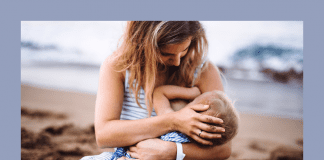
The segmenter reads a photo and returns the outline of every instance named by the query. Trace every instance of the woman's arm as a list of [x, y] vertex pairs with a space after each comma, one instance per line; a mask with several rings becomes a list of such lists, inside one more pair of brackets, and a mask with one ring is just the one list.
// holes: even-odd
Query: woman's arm
[[153, 95], [153, 106], [157, 115], [160, 115], [173, 112], [175, 111], [171, 108], [170, 101], [170, 100], [175, 99], [182, 99], [191, 100], [195, 98], [200, 95], [200, 91], [199, 91], [198, 87], [194, 87], [190, 88], [183, 87], [172, 85], [164, 85], [155, 89]]
[[[175, 160], [177, 155], [177, 148], [175, 142], [164, 141], [160, 139], [154, 138], [155, 139], [150, 139], [139, 142], [136, 146], [130, 147], [129, 154], [130, 152], [131, 157], [143, 160]], [[231, 142], [229, 142], [220, 146], [203, 146], [193, 142], [193, 143], [182, 143], [184, 155], [186, 155], [184, 159], [187, 160], [194, 160], [223, 159], [229, 158], [231, 151]]]
[[204, 146], [198, 145], [195, 143], [186, 143], [182, 144], [183, 146], [183, 151], [186, 156], [185, 156], [184, 160], [202, 160], [213, 159], [211, 160], [220, 159], [226, 159], [230, 157], [231, 153], [231, 141], [219, 146], [215, 146], [217, 145], [211, 146]]
[[[217, 132], [217, 129], [210, 128], [202, 122], [211, 122], [217, 124], [221, 123], [221, 119], [205, 115], [202, 116], [194, 111], [204, 111], [208, 109], [203, 107], [203, 105], [197, 105], [186, 108], [182, 114], [176, 114], [172, 113], [154, 117], [136, 120], [120, 120], [120, 116], [122, 108], [124, 92], [124, 77], [123, 73], [115, 71], [113, 68], [113, 64], [108, 57], [102, 65], [100, 70], [99, 85], [97, 95], [95, 110], [95, 128], [96, 140], [99, 147], [120, 147], [133, 145], [146, 139], [158, 137], [168, 132], [176, 130], [186, 132], [186, 133], [195, 132], [199, 129], [209, 132], [209, 137], [216, 137], [212, 132]], [[207, 144], [211, 142], [199, 137], [192, 137], [198, 142], [203, 144]], [[175, 117], [186, 117], [186, 121], [177, 122]]]

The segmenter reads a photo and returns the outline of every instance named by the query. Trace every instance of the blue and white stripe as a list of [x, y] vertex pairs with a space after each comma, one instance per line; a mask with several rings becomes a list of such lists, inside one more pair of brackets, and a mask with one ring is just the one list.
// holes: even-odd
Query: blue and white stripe
[[[129, 76], [129, 71], [126, 71], [125, 82], [124, 98], [122, 111], [121, 113], [120, 120], [135, 120], [140, 119], [147, 118], [148, 114], [147, 107], [145, 103], [145, 93], [142, 87], [140, 90], [139, 93], [139, 99], [138, 97], [139, 102], [142, 107], [142, 108], [138, 106], [134, 97], [135, 97], [132, 93], [132, 92], [129, 88], [128, 80]], [[154, 108], [150, 116], [152, 117], [156, 116], [156, 115]]]

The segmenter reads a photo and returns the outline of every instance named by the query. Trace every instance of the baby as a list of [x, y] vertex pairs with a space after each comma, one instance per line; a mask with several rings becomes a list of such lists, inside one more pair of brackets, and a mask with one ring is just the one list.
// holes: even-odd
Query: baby
[[[197, 87], [187, 88], [178, 86], [168, 85], [164, 85], [166, 86], [161, 86], [155, 89], [153, 95], [153, 106], [157, 115], [160, 115], [180, 110], [187, 105], [196, 104], [200, 104], [209, 105], [209, 109], [199, 113], [212, 116], [222, 119], [224, 122], [217, 126], [225, 128], [225, 132], [221, 133], [221, 138], [213, 139], [210, 141], [215, 145], [221, 145], [227, 142], [233, 138], [237, 134], [238, 126], [239, 116], [232, 103], [225, 95], [223, 92], [214, 90], [216, 91], [207, 92], [202, 94]], [[170, 132], [160, 137], [162, 140], [167, 141], [177, 142], [181, 143], [192, 142], [187, 136], [179, 132]], [[128, 153], [127, 154], [128, 147], [119, 147], [113, 154], [112, 156], [106, 159], [115, 160], [123, 156], [132, 159]], [[191, 102], [189, 101], [194, 100]]]
[[[179, 110], [186, 106], [190, 102], [189, 105], [192, 104], [200, 104], [209, 105], [209, 110], [199, 113], [212, 116], [222, 119], [225, 122], [218, 126], [225, 128], [225, 132], [221, 133], [222, 138], [212, 139], [211, 142], [215, 145], [221, 145], [227, 142], [233, 138], [237, 134], [238, 130], [239, 115], [229, 98], [227, 98], [224, 92], [215, 90], [215, 91], [208, 92], [201, 94], [197, 87], [188, 88], [170, 85], [165, 85], [155, 89], [153, 95], [153, 106], [157, 115], [160, 115]], [[191, 103], [190, 101], [193, 99], [194, 99]]]

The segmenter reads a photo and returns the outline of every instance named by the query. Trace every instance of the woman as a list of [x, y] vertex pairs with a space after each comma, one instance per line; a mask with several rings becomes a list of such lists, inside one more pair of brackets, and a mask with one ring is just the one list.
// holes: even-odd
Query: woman
[[[184, 154], [186, 155], [184, 159], [220, 159], [229, 158], [231, 151], [231, 142], [221, 146], [213, 146], [209, 139], [218, 138], [223, 128], [208, 124], [219, 124], [223, 121], [214, 117], [199, 114], [195, 111], [206, 111], [208, 107], [201, 105], [194, 105], [188, 106], [176, 112], [163, 115], [157, 117], [152, 107], [152, 94], [154, 89], [159, 86], [169, 84], [187, 87], [197, 86], [202, 93], [214, 90], [223, 90], [219, 73], [217, 68], [209, 62], [204, 62], [207, 49], [207, 42], [204, 31], [200, 23], [196, 21], [137, 21], [135, 22], [128, 22], [121, 46], [112, 55], [107, 58], [101, 66], [95, 113], [95, 130], [97, 143], [99, 147], [118, 147], [131, 146], [129, 152], [132, 157], [138, 159], [176, 159], [177, 153], [177, 148], [174, 142], [163, 141], [156, 138], [171, 131], [178, 131], [187, 135], [199, 143], [205, 145], [210, 145], [210, 147], [203, 146], [196, 143], [187, 143], [182, 145]], [[148, 115], [152, 115], [148, 119]]]

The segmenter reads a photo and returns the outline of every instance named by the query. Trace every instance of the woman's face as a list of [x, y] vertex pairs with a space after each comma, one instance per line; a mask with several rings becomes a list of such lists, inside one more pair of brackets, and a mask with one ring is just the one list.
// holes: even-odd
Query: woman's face
[[191, 41], [192, 37], [189, 37], [188, 39], [181, 43], [177, 44], [173, 44], [167, 45], [161, 49], [161, 58], [165, 65], [168, 66], [179, 66], [181, 62], [180, 62], [182, 57], [186, 55], [188, 51]]

